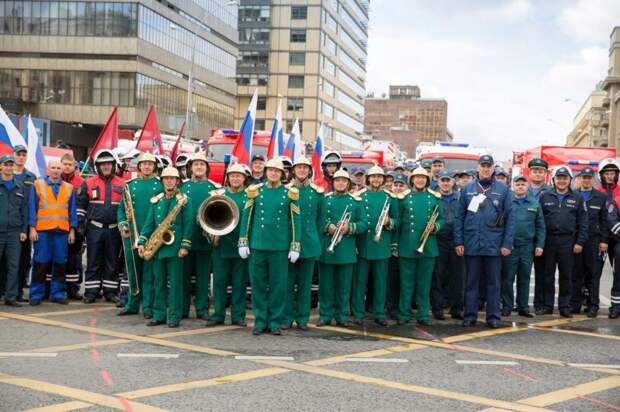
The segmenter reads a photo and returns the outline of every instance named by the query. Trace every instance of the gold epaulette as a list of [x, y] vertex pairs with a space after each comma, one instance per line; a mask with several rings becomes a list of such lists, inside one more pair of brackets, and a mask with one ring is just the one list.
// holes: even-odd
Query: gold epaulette
[[152, 197], [151, 196], [150, 202], [153, 204], [157, 203], [164, 195], [164, 193], [159, 193], [161, 194], [156, 195]]
[[405, 198], [405, 197], [411, 193], [411, 191], [412, 190], [408, 189], [402, 192], [397, 194], [397, 198], [401, 200]]
[[357, 191], [352, 194], [354, 196], [360, 197], [361, 196], [365, 193], [366, 193], [368, 189], [367, 188], [363, 188]]
[[334, 192], [330, 192], [326, 194], [325, 193], [325, 197], [329, 197], [333, 196]]
[[349, 196], [356, 201], [360, 201], [362, 200], [358, 195], [357, 197], [356, 193], [349, 193]]
[[212, 183], [215, 187], [219, 189], [219, 188], [223, 187], [218, 183], [216, 182], [209, 179], [208, 179], [210, 183]]
[[397, 198], [396, 194], [394, 194], [394, 193], [387, 189], [384, 189], [382, 190], [392, 198]]
[[427, 189], [428, 192], [437, 198], [441, 198], [441, 194], [440, 193], [430, 189], [431, 188]]
[[315, 190], [318, 193], [323, 193], [325, 192], [324, 188], [320, 186], [313, 183], [310, 183], [311, 188]]
[[125, 185], [129, 184], [129, 183], [134, 181], [139, 178], [135, 177], [130, 179], [129, 179], [125, 181]]
[[219, 195], [223, 195], [225, 194], [225, 190], [224, 188], [220, 188], [220, 189], [213, 190], [209, 192], [209, 195], [212, 196]]
[[295, 187], [292, 187], [288, 188], [288, 195], [291, 200], [296, 201], [299, 199], [299, 189]]
[[253, 199], [257, 197], [258, 197], [262, 183], [258, 184], [255, 184], [250, 186], [245, 190], [247, 195], [249, 199]]

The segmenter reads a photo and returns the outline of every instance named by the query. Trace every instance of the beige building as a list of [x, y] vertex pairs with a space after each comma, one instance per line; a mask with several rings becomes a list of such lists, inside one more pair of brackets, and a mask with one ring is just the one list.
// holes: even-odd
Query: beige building
[[607, 110], [605, 103], [607, 99], [607, 93], [599, 88], [590, 94], [575, 117], [573, 123], [573, 129], [567, 137], [566, 146], [608, 147], [608, 142], [607, 129], [609, 124], [609, 120]]
[[610, 38], [609, 61], [609, 66], [607, 75], [602, 84], [603, 90], [607, 93], [607, 97], [603, 101], [603, 107], [605, 108], [609, 123], [608, 128], [608, 146], [620, 149], [620, 27], [615, 27], [612, 31]]
[[325, 124], [325, 144], [333, 148], [360, 148], [363, 130], [368, 14], [368, 0], [241, 0], [239, 8], [239, 57], [237, 66], [238, 102], [234, 126], [239, 127], [247, 109], [251, 96], [256, 88], [259, 96], [256, 129], [271, 130], [279, 101], [282, 101], [283, 119], [289, 132], [296, 117], [300, 118], [300, 124], [303, 140], [307, 143], [314, 141], [320, 124]]

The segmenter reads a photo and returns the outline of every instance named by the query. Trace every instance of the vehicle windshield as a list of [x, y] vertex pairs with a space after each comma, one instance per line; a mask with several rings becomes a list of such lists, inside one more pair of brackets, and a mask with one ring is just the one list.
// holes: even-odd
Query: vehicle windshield
[[361, 168], [365, 171], [364, 172], [374, 165], [374, 163], [370, 162], [369, 163], [363, 162], [365, 163], [349, 162], [342, 162], [342, 166], [341, 167], [349, 172], [351, 172], [352, 168]]
[[478, 161], [473, 159], [466, 159], [448, 158], [444, 158], [445, 162], [445, 168], [450, 171], [455, 171], [460, 170], [458, 171], [473, 169], [475, 170], [477, 167]]
[[[234, 144], [230, 143], [218, 143], [216, 144], [208, 144], [207, 149], [207, 156], [209, 161], [223, 162], [226, 154], [231, 154]], [[252, 151], [252, 155], [259, 154], [265, 156], [267, 152], [267, 147], [263, 146], [253, 145]]]

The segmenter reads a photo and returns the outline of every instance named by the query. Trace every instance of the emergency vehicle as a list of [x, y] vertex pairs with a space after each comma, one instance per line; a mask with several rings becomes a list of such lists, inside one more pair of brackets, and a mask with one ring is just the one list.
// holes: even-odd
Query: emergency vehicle
[[419, 162], [425, 159], [441, 158], [444, 160], [446, 169], [452, 171], [460, 171], [472, 169], [476, 169], [479, 157], [486, 154], [490, 154], [486, 148], [481, 148], [471, 147], [468, 143], [438, 142], [435, 144], [428, 142], [421, 142], [416, 149], [416, 161]]
[[372, 151], [340, 151], [342, 162], [342, 168], [350, 172], [355, 168], [362, 168], [364, 172], [374, 165], [383, 166], [383, 153]]

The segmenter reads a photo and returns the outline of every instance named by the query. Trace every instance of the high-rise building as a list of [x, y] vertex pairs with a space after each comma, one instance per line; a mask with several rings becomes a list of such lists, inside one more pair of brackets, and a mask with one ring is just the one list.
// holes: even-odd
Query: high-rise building
[[360, 148], [363, 126], [368, 28], [369, 0], [241, 0], [239, 8], [239, 57], [237, 66], [238, 104], [234, 124], [239, 127], [247, 109], [250, 97], [257, 87], [259, 96], [256, 129], [271, 129], [279, 101], [282, 102], [283, 117], [289, 132], [295, 119], [299, 117], [302, 136], [306, 142], [313, 142], [320, 124], [324, 123], [325, 143], [332, 148]]
[[151, 0], [101, 1], [91, 0], [69, 1], [18, 1], [0, 1], [0, 104], [13, 112], [30, 112], [35, 116], [52, 120], [52, 139], [61, 138], [71, 145], [90, 146], [114, 106], [119, 106], [120, 124], [125, 127], [141, 127], [150, 104], [156, 105], [160, 128], [164, 132], [177, 133], [186, 116], [188, 77], [193, 76], [192, 126], [191, 137], [200, 138], [207, 136], [211, 128], [233, 126], [236, 88], [235, 84], [237, 47], [237, 3], [226, 0]]
[[415, 154], [415, 150], [419, 142], [430, 142], [452, 140], [452, 137], [447, 127], [447, 113], [448, 105], [446, 100], [421, 98], [420, 88], [416, 86], [389, 86], [389, 96], [380, 98], [366, 97], [365, 104], [364, 131], [375, 138], [393, 141], [412, 158]]
[[573, 128], [567, 137], [566, 146], [608, 147], [608, 142], [607, 130], [609, 123], [609, 118], [606, 107], [604, 107], [604, 102], [608, 100], [606, 92], [597, 87], [588, 97], [575, 117], [573, 123]]

